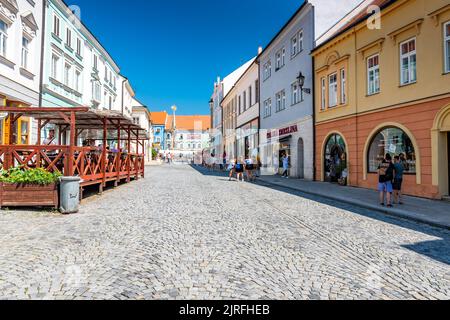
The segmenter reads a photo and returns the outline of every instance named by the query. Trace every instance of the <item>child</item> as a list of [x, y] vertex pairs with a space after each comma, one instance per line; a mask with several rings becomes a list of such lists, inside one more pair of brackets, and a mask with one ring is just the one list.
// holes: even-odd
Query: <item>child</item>
[[236, 173], [238, 182], [242, 179], [242, 182], [244, 182], [244, 166], [242, 162], [241, 161], [237, 161], [234, 169]]

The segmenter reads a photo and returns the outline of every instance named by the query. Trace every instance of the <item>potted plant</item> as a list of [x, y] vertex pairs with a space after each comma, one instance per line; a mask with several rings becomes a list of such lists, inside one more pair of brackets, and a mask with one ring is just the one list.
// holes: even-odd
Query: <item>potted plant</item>
[[41, 168], [31, 169], [25, 169], [21, 167], [16, 167], [7, 171], [1, 170], [0, 173], [0, 207], [47, 206], [58, 208], [58, 197], [57, 186], [61, 173], [50, 173]]

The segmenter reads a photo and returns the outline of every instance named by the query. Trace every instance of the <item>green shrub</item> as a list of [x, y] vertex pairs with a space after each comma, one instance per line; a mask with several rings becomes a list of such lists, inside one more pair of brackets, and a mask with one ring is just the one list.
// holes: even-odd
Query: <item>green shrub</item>
[[0, 182], [14, 184], [40, 185], [49, 185], [57, 182], [62, 175], [58, 172], [59, 173], [52, 173], [48, 172], [41, 168], [33, 169], [26, 170], [21, 167], [12, 168], [8, 171], [0, 170]]

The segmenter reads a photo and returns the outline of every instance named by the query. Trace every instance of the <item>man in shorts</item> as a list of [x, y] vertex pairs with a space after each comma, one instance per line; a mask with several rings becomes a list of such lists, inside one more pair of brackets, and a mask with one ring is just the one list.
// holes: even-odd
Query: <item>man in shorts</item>
[[386, 196], [387, 203], [387, 207], [391, 208], [393, 207], [392, 203], [392, 199], [393, 187], [392, 183], [394, 176], [394, 166], [392, 162], [392, 158], [390, 154], [386, 154], [385, 158], [380, 164], [378, 168], [378, 172], [379, 178], [378, 188], [380, 199], [380, 204], [385, 207], [385, 203], [384, 201]]

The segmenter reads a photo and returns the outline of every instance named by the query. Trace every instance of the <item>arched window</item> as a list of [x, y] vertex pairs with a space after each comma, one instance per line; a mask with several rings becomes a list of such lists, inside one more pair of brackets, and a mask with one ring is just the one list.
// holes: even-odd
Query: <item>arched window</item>
[[345, 183], [344, 179], [348, 178], [346, 146], [344, 139], [338, 134], [332, 134], [329, 138], [325, 147], [324, 163], [325, 177], [325, 181], [332, 182], [338, 182]]
[[403, 130], [396, 127], [386, 127], [376, 134], [371, 142], [368, 157], [368, 169], [369, 173], [377, 173], [380, 162], [384, 159], [385, 155], [389, 153], [392, 157], [401, 156], [402, 162], [405, 168], [405, 174], [416, 174], [416, 153], [412, 142], [410, 138]]

